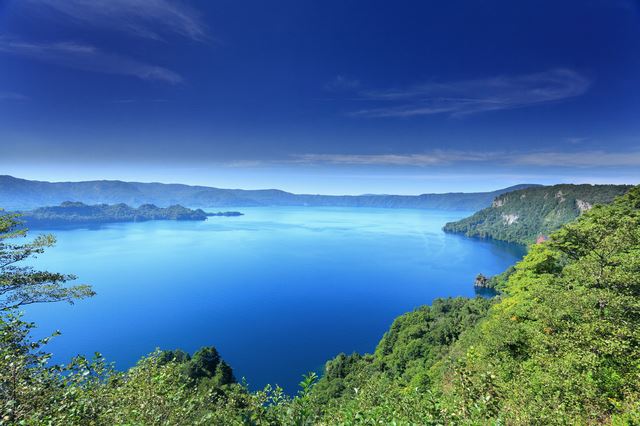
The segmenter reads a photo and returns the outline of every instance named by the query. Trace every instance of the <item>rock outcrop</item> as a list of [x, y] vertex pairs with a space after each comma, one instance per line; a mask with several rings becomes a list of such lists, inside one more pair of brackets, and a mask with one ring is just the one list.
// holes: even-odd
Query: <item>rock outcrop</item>
[[515, 223], [516, 223], [519, 218], [520, 217], [516, 214], [502, 214], [502, 218], [505, 224], [507, 225], [511, 225]]

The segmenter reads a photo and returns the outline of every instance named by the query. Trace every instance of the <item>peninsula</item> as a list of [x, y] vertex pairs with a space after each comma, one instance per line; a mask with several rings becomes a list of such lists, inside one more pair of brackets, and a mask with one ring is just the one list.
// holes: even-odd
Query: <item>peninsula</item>
[[144, 204], [136, 208], [122, 203], [109, 205], [105, 204], [88, 205], [81, 202], [74, 202], [68, 201], [56, 206], [42, 207], [29, 211], [19, 212], [23, 221], [30, 227], [37, 227], [82, 224], [96, 224], [120, 222], [138, 222], [154, 220], [201, 221], [206, 220], [209, 214], [200, 209], [193, 210], [179, 205], [174, 205], [164, 208], [149, 204]]

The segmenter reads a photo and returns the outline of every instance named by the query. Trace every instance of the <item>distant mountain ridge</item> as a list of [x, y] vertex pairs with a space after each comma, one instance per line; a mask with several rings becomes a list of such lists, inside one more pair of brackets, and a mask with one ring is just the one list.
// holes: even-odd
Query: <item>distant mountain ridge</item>
[[152, 204], [163, 207], [179, 204], [190, 207], [197, 207], [296, 206], [369, 207], [434, 209], [451, 210], [479, 210], [490, 205], [494, 198], [504, 193], [537, 185], [524, 184], [489, 192], [409, 195], [349, 195], [339, 196], [329, 195], [295, 194], [275, 189], [257, 190], [223, 189], [212, 187], [175, 184], [129, 182], [107, 180], [75, 182], [50, 182], [26, 180], [6, 175], [0, 175], [0, 207], [7, 209], [28, 209], [59, 204], [69, 200], [90, 204], [104, 204], [123, 203], [133, 206]]
[[617, 197], [629, 191], [633, 186], [629, 185], [580, 185], [562, 184], [552, 186], [532, 187], [503, 194], [496, 197], [491, 206], [477, 212], [471, 216], [456, 222], [447, 223], [444, 228], [445, 232], [462, 233], [471, 237], [487, 238], [530, 245], [539, 237], [543, 239], [552, 232], [560, 228], [597, 204], [609, 204]]

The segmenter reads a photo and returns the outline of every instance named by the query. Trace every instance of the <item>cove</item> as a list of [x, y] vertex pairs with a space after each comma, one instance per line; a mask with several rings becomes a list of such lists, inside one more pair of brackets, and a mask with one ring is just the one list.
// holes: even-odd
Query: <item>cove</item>
[[293, 394], [303, 373], [321, 370], [325, 362], [339, 353], [371, 352], [396, 317], [438, 297], [474, 296], [473, 280], [478, 272], [493, 276], [521, 259], [525, 252], [522, 246], [467, 238], [442, 232], [443, 223], [465, 217], [471, 212], [397, 209], [276, 207], [237, 208], [246, 215], [239, 217], [213, 217], [204, 222], [163, 221], [115, 224], [83, 229], [36, 230], [32, 234], [52, 232], [59, 242], [33, 263], [36, 267], [78, 275], [78, 282], [92, 284], [98, 295], [73, 305], [59, 304], [32, 305], [26, 308], [26, 319], [37, 323], [39, 337], [59, 329], [63, 333], [48, 345], [55, 362], [65, 362], [77, 354], [91, 355], [98, 350], [119, 369], [125, 369], [156, 348], [194, 351], [204, 345], [214, 345], [230, 365], [239, 381], [244, 376], [253, 390], [268, 384], [279, 384]]

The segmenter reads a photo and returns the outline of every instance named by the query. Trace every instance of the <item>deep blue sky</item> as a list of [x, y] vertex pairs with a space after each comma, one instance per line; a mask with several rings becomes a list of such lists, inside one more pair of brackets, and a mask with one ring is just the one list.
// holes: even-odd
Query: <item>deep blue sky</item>
[[345, 193], [410, 193], [485, 190], [522, 182], [640, 182], [640, 10], [636, 0], [506, 0], [388, 1], [366, 0], [279, 1], [67, 0], [0, 0], [0, 173], [47, 180], [111, 179], [195, 183], [226, 187], [260, 188], [275, 187], [298, 192]]

